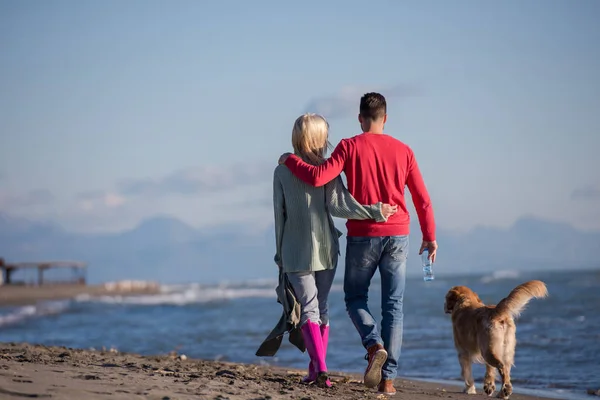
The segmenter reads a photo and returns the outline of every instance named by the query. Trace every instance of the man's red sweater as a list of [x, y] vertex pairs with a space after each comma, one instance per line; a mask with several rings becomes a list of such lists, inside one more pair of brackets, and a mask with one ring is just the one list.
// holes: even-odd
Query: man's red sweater
[[347, 220], [348, 236], [396, 236], [409, 234], [410, 218], [405, 199], [405, 187], [408, 186], [417, 212], [424, 241], [435, 241], [435, 227], [434, 214], [430, 199], [413, 152], [406, 144], [386, 134], [364, 133], [340, 142], [326, 162], [318, 166], [308, 164], [295, 155], [288, 157], [285, 163], [292, 173], [305, 182], [314, 186], [322, 186], [334, 179], [343, 171], [346, 176], [349, 191], [359, 203], [368, 205], [380, 202], [398, 206], [398, 211], [385, 222], [379, 223], [373, 220]]

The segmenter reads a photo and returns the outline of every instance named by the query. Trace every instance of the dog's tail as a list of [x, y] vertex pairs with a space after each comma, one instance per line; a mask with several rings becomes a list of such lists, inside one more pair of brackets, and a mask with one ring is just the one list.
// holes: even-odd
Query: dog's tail
[[518, 317], [524, 309], [528, 302], [533, 298], [543, 298], [548, 296], [548, 292], [546, 286], [542, 281], [536, 280], [532, 280], [522, 284], [513, 289], [508, 296], [498, 303], [495, 309], [494, 316], [497, 318], [509, 314], [513, 319]]

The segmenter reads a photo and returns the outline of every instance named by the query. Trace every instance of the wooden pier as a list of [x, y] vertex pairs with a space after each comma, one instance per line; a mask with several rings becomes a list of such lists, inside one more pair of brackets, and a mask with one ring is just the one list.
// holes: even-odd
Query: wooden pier
[[[0, 286], [9, 285], [29, 285], [40, 286], [50, 284], [71, 284], [86, 285], [86, 280], [87, 264], [79, 261], [54, 261], [32, 262], [6, 263], [4, 259], [0, 257]], [[71, 279], [56, 281], [57, 280], [46, 281], [44, 274], [49, 269], [71, 269]], [[33, 269], [37, 270], [37, 282], [14, 281], [13, 275], [16, 271], [23, 270], [31, 270]]]
[[[0, 307], [35, 304], [40, 301], [70, 299], [82, 295], [87, 295], [93, 297], [118, 295], [123, 296], [152, 295], [160, 292], [160, 286], [157, 282], [125, 280], [92, 285], [87, 285], [86, 276], [87, 267], [86, 263], [75, 261], [52, 261], [8, 263], [0, 257]], [[44, 273], [52, 269], [71, 270], [71, 279], [49, 279]], [[29, 280], [15, 280], [15, 271], [33, 271], [37, 270], [37, 279]]]

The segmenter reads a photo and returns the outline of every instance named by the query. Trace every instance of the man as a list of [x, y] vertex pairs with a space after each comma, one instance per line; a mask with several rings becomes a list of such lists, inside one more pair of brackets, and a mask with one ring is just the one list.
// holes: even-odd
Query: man
[[[296, 155], [284, 154], [280, 159], [297, 177], [314, 186], [323, 186], [345, 171], [349, 192], [362, 204], [373, 204], [379, 201], [399, 206], [397, 212], [384, 223], [379, 223], [373, 220], [347, 220], [347, 244], [344, 286], [346, 309], [362, 340], [362, 344], [367, 350], [368, 365], [364, 377], [366, 387], [378, 387], [379, 392], [390, 395], [396, 392], [392, 382], [396, 377], [402, 341], [403, 327], [403, 302], [410, 219], [405, 200], [405, 186], [409, 189], [417, 212], [423, 236], [419, 255], [426, 249], [431, 260], [435, 261], [437, 247], [433, 209], [413, 152], [407, 145], [383, 132], [387, 117], [387, 105], [384, 96], [378, 93], [367, 93], [361, 98], [359, 120], [363, 133], [340, 142], [326, 162], [317, 166], [305, 163]], [[371, 279], [378, 268], [381, 276], [382, 306], [381, 334], [367, 304], [368, 294]]]

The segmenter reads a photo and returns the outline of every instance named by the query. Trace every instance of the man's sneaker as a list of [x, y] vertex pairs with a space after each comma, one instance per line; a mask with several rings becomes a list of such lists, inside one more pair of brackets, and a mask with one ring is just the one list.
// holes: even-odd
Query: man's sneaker
[[365, 358], [368, 360], [368, 365], [365, 371], [364, 378], [364, 383], [366, 387], [371, 388], [375, 388], [380, 383], [382, 376], [382, 372], [381, 370], [383, 365], [387, 359], [387, 352], [381, 344], [377, 344], [372, 346], [367, 349], [368, 353]]
[[396, 394], [396, 390], [393, 385], [393, 380], [382, 379], [378, 386], [378, 393], [390, 396]]

